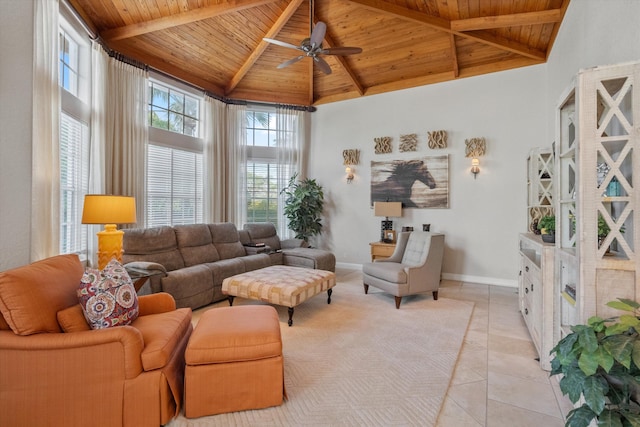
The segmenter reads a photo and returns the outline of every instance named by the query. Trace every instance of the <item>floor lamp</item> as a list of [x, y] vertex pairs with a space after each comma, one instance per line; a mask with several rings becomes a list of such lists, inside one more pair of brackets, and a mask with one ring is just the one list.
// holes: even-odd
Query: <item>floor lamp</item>
[[385, 220], [381, 220], [381, 242], [385, 241], [385, 230], [393, 230], [393, 222], [388, 217], [402, 217], [402, 202], [374, 202], [374, 216], [385, 217]]
[[128, 224], [136, 222], [136, 210], [134, 197], [108, 195], [85, 195], [82, 219], [82, 224], [105, 224], [105, 229], [97, 233], [98, 239], [98, 265], [99, 269], [103, 269], [111, 259], [115, 258], [121, 263], [123, 253], [122, 244], [124, 231], [117, 229], [116, 224]]

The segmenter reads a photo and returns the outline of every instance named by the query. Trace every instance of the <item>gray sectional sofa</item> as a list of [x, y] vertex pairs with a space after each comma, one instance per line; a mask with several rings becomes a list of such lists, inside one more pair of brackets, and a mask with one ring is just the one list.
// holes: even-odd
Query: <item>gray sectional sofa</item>
[[[291, 265], [335, 271], [335, 256], [327, 251], [300, 247], [303, 241], [271, 241], [271, 245], [260, 247], [249, 246], [260, 242], [260, 237], [253, 241], [250, 229], [238, 231], [234, 223], [218, 223], [216, 224], [200, 224], [131, 229], [124, 230], [123, 247], [123, 264], [129, 267], [157, 274], [152, 275], [139, 293], [168, 292], [175, 298], [177, 307], [189, 307], [193, 309], [227, 298], [221, 291], [222, 281], [227, 277], [277, 264]], [[275, 230], [274, 225], [269, 224], [265, 227]], [[292, 250], [290, 255], [284, 254]]]

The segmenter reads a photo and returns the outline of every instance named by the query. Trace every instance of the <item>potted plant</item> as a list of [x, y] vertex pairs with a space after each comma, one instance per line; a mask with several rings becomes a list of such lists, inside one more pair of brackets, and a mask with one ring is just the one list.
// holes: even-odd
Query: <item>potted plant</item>
[[547, 243], [555, 243], [555, 215], [546, 215], [541, 218], [538, 223], [538, 228], [541, 232], [542, 236], [542, 240]]
[[570, 411], [566, 420], [566, 427], [586, 427], [595, 419], [598, 426], [640, 426], [640, 320], [637, 315], [640, 304], [634, 301], [621, 298], [606, 305], [629, 313], [616, 317], [605, 319], [595, 316], [590, 318], [586, 325], [576, 325], [571, 328], [572, 332], [559, 341], [551, 351], [554, 356], [551, 362], [552, 367], [551, 375], [564, 375], [559, 383], [561, 391], [570, 398], [574, 404], [583, 398], [582, 405]]
[[323, 210], [323, 188], [313, 179], [307, 178], [301, 181], [297, 179], [297, 174], [294, 174], [290, 179], [287, 187], [280, 192], [286, 194], [284, 213], [288, 220], [288, 228], [295, 232], [295, 237], [308, 242], [310, 237], [320, 233], [322, 228], [320, 216]]
[[[610, 227], [609, 226], [600, 212], [598, 212], [598, 219], [597, 223], [598, 227], [598, 246], [600, 247], [610, 231]], [[619, 231], [624, 235], [625, 230], [625, 226], [622, 226]], [[605, 252], [609, 253], [611, 249], [609, 246]]]

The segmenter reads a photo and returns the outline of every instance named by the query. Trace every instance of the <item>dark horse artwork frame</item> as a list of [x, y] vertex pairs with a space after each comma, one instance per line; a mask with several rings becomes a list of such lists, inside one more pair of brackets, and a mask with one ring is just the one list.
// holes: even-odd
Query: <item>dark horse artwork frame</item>
[[410, 160], [378, 161], [371, 161], [371, 204], [377, 201], [397, 201], [402, 202], [404, 208], [448, 208], [449, 191], [448, 160], [448, 155], [442, 155]]

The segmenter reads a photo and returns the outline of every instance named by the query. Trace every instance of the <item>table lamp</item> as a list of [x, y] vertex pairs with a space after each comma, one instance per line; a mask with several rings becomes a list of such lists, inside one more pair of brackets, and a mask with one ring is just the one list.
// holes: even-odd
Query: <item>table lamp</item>
[[381, 221], [381, 242], [385, 240], [385, 230], [393, 230], [393, 222], [388, 217], [402, 217], [402, 202], [374, 202], [374, 215], [377, 216], [384, 217], [386, 219]]
[[99, 269], [103, 269], [112, 258], [116, 258], [120, 263], [122, 259], [123, 248], [122, 250], [123, 231], [116, 228], [116, 224], [127, 224], [136, 222], [136, 210], [134, 197], [108, 195], [100, 195], [94, 194], [85, 196], [82, 219], [82, 224], [105, 224], [105, 229], [97, 233], [98, 239], [98, 265]]

